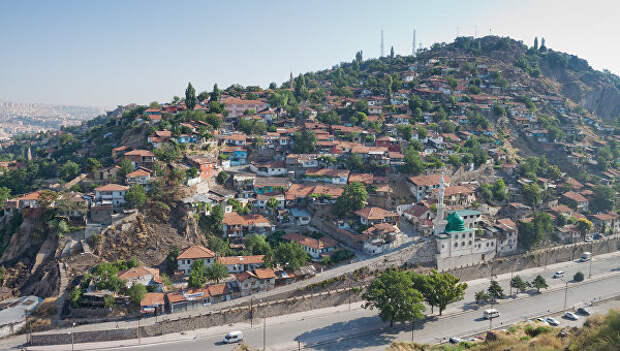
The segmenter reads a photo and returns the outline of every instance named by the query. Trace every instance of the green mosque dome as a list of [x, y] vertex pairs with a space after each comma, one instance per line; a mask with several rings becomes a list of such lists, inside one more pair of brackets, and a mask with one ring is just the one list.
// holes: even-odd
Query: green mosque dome
[[445, 230], [447, 232], [458, 232], [465, 231], [466, 229], [465, 224], [463, 218], [459, 216], [456, 212], [452, 212], [446, 217], [447, 223]]

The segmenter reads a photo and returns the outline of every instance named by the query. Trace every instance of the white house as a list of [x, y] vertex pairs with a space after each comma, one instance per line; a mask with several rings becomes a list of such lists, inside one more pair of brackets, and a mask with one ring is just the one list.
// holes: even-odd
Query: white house
[[95, 202], [103, 205], [107, 204], [111, 204], [115, 207], [122, 206], [125, 202], [125, 195], [129, 187], [116, 184], [109, 184], [95, 188]]
[[266, 176], [280, 176], [288, 174], [284, 161], [274, 161], [272, 162], [261, 163], [255, 162], [251, 162], [249, 167], [252, 172], [259, 175]]
[[320, 259], [323, 254], [330, 252], [336, 249], [337, 243], [334, 239], [324, 236], [318, 239], [313, 238], [298, 234], [294, 233], [288, 233], [283, 238], [292, 242], [296, 242], [314, 259]]
[[255, 255], [253, 256], [236, 256], [218, 257], [217, 262], [227, 267], [229, 273], [238, 273], [246, 271], [251, 271], [257, 268], [260, 268], [264, 266], [264, 255]]
[[194, 261], [199, 260], [204, 260], [205, 266], [210, 265], [215, 261], [215, 253], [209, 249], [201, 246], [191, 246], [185, 250], [177, 257], [177, 261], [178, 269], [183, 271], [185, 275], [189, 274], [192, 265]]

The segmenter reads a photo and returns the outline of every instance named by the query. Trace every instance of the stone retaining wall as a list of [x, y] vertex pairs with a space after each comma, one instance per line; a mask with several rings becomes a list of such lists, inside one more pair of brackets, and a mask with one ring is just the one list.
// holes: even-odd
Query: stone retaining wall
[[[201, 314], [197, 312], [194, 316], [183, 318], [164, 320], [151, 325], [135, 328], [92, 331], [82, 331], [73, 333], [73, 342], [77, 343], [135, 339], [139, 337], [147, 337], [179, 332], [245, 321], [249, 322], [251, 318], [258, 324], [262, 318], [307, 311], [321, 308], [332, 307], [361, 300], [361, 288], [343, 288], [314, 294], [305, 295], [274, 301], [258, 303], [251, 305], [245, 305]], [[30, 345], [36, 346], [41, 345], [72, 344], [71, 336], [68, 332], [60, 334], [36, 334], [32, 336]]]

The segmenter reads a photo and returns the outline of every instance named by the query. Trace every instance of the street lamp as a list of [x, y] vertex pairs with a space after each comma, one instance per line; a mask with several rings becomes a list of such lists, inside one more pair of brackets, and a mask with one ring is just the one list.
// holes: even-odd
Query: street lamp
[[565, 288], [564, 301], [564, 305], [563, 310], [566, 310], [567, 300], [568, 281], [569, 280], [565, 280], [563, 279], [561, 280], [565, 282]]
[[71, 350], [74, 351], [74, 339], [73, 328], [75, 327], [76, 323], [74, 322], [73, 321], [70, 332], [71, 338]]

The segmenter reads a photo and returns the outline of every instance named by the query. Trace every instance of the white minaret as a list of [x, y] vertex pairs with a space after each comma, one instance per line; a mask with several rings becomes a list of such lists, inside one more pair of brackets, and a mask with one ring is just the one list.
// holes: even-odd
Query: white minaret
[[440, 180], [440, 184], [438, 197], [437, 212], [437, 216], [434, 222], [434, 232], [436, 235], [445, 231], [446, 222], [444, 218], [444, 195], [445, 189], [444, 176], [442, 172]]

